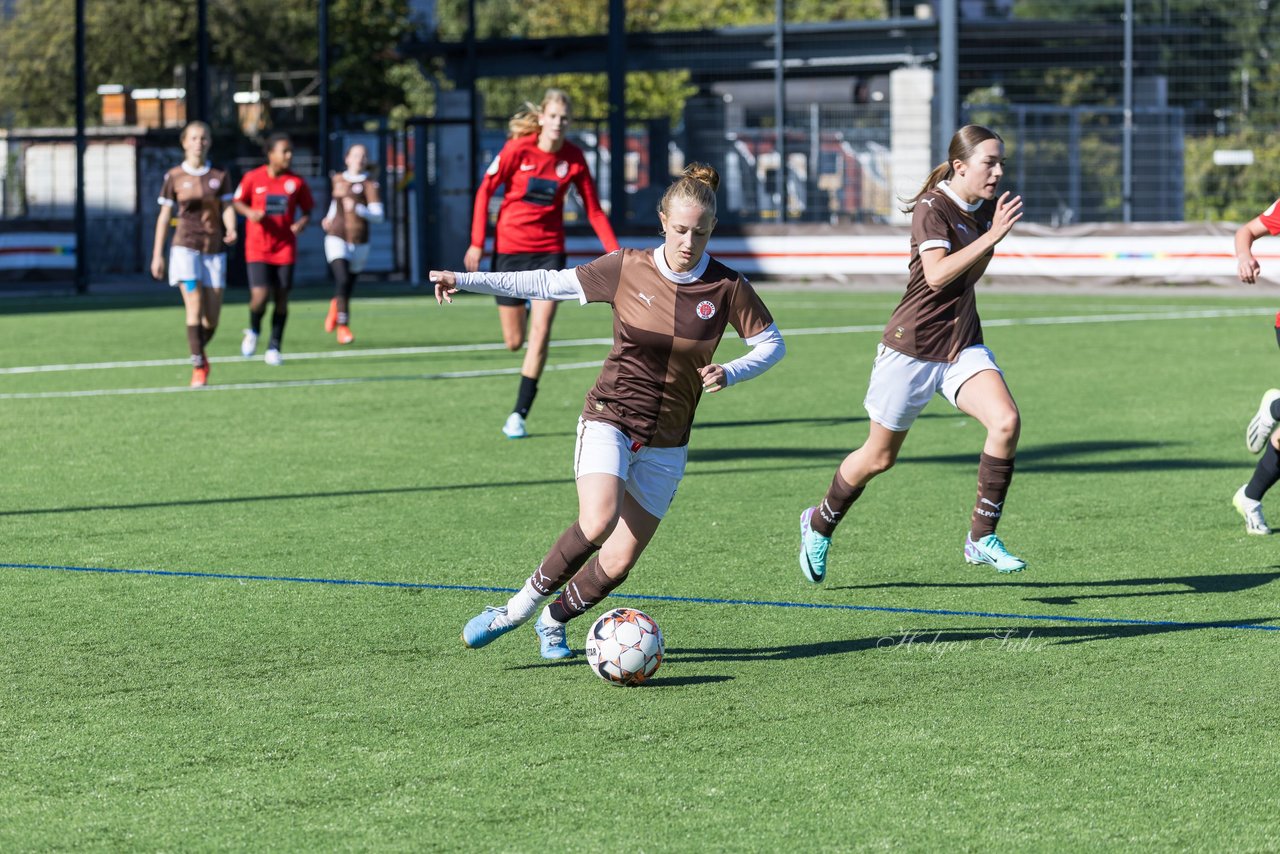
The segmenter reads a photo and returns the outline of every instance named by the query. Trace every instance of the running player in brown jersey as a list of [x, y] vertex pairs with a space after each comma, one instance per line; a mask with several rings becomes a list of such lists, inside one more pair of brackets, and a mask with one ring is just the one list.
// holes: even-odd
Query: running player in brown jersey
[[[654, 250], [620, 249], [575, 270], [464, 274], [432, 270], [438, 300], [449, 301], [456, 288], [511, 297], [611, 303], [614, 316], [614, 344], [579, 418], [574, 465], [579, 504], [578, 520], [563, 532], [532, 576], [504, 606], [487, 608], [464, 626], [463, 644], [478, 649], [530, 619], [559, 589], [561, 593], [543, 609], [536, 625], [543, 658], [563, 658], [572, 655], [565, 636], [565, 623], [589, 610], [622, 583], [652, 538], [673, 499], [684, 472], [690, 430], [700, 397], [755, 377], [783, 358], [785, 346], [768, 310], [745, 278], [704, 252], [715, 223], [717, 174], [711, 167], [693, 163], [665, 193], [658, 212], [666, 240]], [[711, 363], [716, 347], [729, 326], [753, 348], [741, 357], [722, 365]]]
[[354, 336], [349, 326], [349, 303], [356, 276], [364, 269], [369, 253], [369, 223], [382, 222], [384, 217], [379, 185], [367, 173], [367, 148], [360, 143], [348, 147], [344, 160], [347, 170], [332, 176], [331, 203], [322, 224], [325, 235], [324, 246], [326, 258], [335, 283], [335, 291], [325, 323], [325, 332], [336, 332], [336, 341], [342, 345], [353, 343]]
[[212, 142], [209, 126], [200, 120], [186, 124], [180, 136], [184, 157], [183, 162], [166, 173], [158, 201], [162, 208], [156, 221], [151, 272], [154, 278], [164, 280], [166, 269], [164, 246], [171, 219], [176, 219], [177, 227], [169, 254], [168, 269], [170, 285], [179, 287], [185, 305], [187, 336], [193, 365], [192, 388], [207, 385], [210, 364], [205, 351], [217, 328], [226, 281], [226, 245], [234, 244], [237, 238], [235, 210], [231, 207], [231, 188], [226, 171], [212, 168], [206, 159]]
[[1022, 197], [995, 196], [1003, 172], [1004, 150], [1002, 138], [987, 128], [969, 124], [955, 133], [949, 144], [948, 161], [936, 167], [906, 209], [912, 214], [908, 289], [890, 319], [877, 352], [864, 404], [871, 419], [866, 443], [844, 458], [820, 504], [801, 513], [800, 567], [806, 579], [817, 584], [824, 579], [831, 535], [869, 482], [894, 464], [911, 425], [936, 392], [951, 403], [988, 430], [979, 464], [977, 497], [964, 547], [964, 559], [971, 564], [989, 564], [1001, 572], [1021, 571], [1027, 563], [1009, 553], [995, 531], [1012, 477], [1021, 416], [990, 350], [984, 346], [974, 291], [998, 244], [1022, 216]]

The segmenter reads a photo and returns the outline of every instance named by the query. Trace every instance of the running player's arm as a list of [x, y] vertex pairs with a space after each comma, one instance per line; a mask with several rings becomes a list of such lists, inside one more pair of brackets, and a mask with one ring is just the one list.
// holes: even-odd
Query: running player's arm
[[470, 272], [477, 271], [484, 252], [490, 202], [498, 187], [506, 184], [513, 173], [517, 159], [509, 142], [495, 157], [486, 171], [479, 185], [474, 202], [470, 244], [464, 256], [464, 268]]
[[227, 245], [232, 245], [238, 240], [236, 211], [232, 203], [233, 199], [232, 194], [226, 194], [219, 199], [222, 205], [221, 215], [224, 228], [223, 242]]
[[[957, 278], [991, 251], [1011, 230], [1023, 213], [1021, 196], [1010, 198], [1007, 191], [997, 200], [991, 226], [987, 231], [967, 246], [951, 254], [949, 241], [942, 241], [946, 246], [930, 246], [936, 241], [925, 241], [920, 244], [920, 253], [925, 282], [931, 289], [941, 289]], [[929, 207], [927, 217], [933, 209]]]
[[1236, 231], [1234, 240], [1239, 279], [1243, 282], [1253, 284], [1261, 273], [1260, 265], [1252, 253], [1252, 245], [1259, 238], [1267, 235], [1280, 233], [1280, 213], [1277, 209], [1279, 202], [1274, 203], [1262, 214], [1246, 223]]
[[170, 222], [176, 203], [176, 197], [171, 176], [166, 174], [158, 200], [160, 210], [156, 221], [151, 266], [151, 275], [158, 280], [163, 280], [165, 271], [164, 247], [168, 232]]
[[584, 161], [581, 170], [574, 176], [574, 184], [581, 197], [588, 220], [607, 253], [617, 250], [620, 246], [607, 216], [601, 207], [594, 181]]
[[380, 199], [378, 183], [373, 181], [368, 181], [365, 188], [367, 204], [356, 203], [354, 210], [356, 214], [371, 223], [379, 223], [384, 221], [385, 217], [384, 206]]
[[303, 214], [289, 226], [295, 235], [299, 234], [306, 228], [310, 221], [310, 214], [314, 206], [314, 201], [306, 181], [301, 181], [299, 187], [297, 195], [297, 205]]
[[233, 197], [232, 207], [237, 213], [252, 222], [259, 223], [264, 217], [266, 212], [253, 209], [250, 203], [254, 196], [254, 188], [253, 171], [246, 174], [237, 187]]

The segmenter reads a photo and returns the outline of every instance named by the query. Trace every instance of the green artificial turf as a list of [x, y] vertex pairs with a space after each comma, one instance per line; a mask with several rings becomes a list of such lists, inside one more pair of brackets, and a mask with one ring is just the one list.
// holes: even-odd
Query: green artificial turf
[[[1018, 467], [1000, 533], [1030, 569], [1007, 577], [961, 560], [983, 430], [938, 398], [914, 426], [896, 468], [872, 484], [835, 537], [825, 586], [804, 584], [796, 560], [798, 513], [821, 497], [837, 462], [867, 434], [861, 403], [879, 331], [889, 314], [897, 294], [761, 288], [787, 339], [788, 357], [759, 380], [704, 398], [693, 433], [687, 475], [668, 519], [615, 601], [649, 612], [665, 631], [668, 658], [648, 686], [620, 690], [594, 677], [582, 658], [543, 663], [529, 628], [472, 652], [457, 637], [471, 615], [519, 585], [577, 511], [571, 469], [575, 422], [612, 328], [607, 306], [560, 308], [554, 347], [524, 441], [508, 441], [498, 432], [515, 397], [519, 354], [458, 347], [500, 340], [492, 300], [468, 296], [443, 309], [422, 293], [383, 287], [352, 306], [357, 343], [341, 351], [320, 329], [328, 299], [303, 291], [292, 305], [283, 368], [237, 355], [246, 308], [234, 294], [212, 349], [211, 388], [189, 391], [181, 308], [174, 304], [78, 298], [0, 302], [0, 849], [646, 851], [1174, 849], [1264, 851], [1278, 848], [1276, 663], [1280, 628], [1277, 540], [1247, 535], [1229, 500], [1253, 468], [1242, 433], [1278, 363], [1266, 298], [979, 293], [987, 334], [1024, 416]], [[14, 372], [13, 368], [147, 361], [163, 364]], [[570, 625], [569, 640], [580, 652], [587, 619]], [[730, 336], [720, 357], [744, 352]]]

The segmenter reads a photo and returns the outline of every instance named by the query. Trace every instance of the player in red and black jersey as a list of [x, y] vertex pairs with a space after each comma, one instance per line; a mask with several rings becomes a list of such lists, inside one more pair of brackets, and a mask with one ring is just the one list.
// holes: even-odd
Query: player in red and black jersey
[[290, 170], [293, 149], [290, 137], [282, 132], [269, 135], [264, 147], [268, 163], [245, 174], [235, 193], [234, 202], [236, 211], [248, 220], [246, 226], [245, 255], [251, 292], [250, 303], [250, 327], [245, 332], [240, 349], [246, 358], [255, 354], [268, 299], [274, 303], [271, 333], [265, 357], [266, 364], [277, 366], [282, 364], [281, 345], [287, 317], [288, 299], [293, 283], [297, 236], [308, 225], [313, 199], [306, 181]]
[[908, 288], [888, 323], [876, 356], [864, 405], [871, 419], [868, 439], [841, 463], [823, 500], [801, 514], [800, 566], [806, 579], [817, 584], [824, 579], [831, 536], [867, 484], [894, 464], [911, 426], [935, 393], [940, 393], [959, 410], [976, 419], [988, 431], [979, 463], [977, 497], [964, 547], [964, 559], [971, 564], [989, 564], [1001, 572], [1021, 571], [1026, 562], [1009, 553], [995, 532], [1012, 478], [1021, 417], [992, 353], [984, 346], [974, 291], [998, 244], [1022, 216], [1022, 197], [996, 196], [1004, 161], [1003, 141], [994, 131], [971, 124], [953, 134], [946, 162], [936, 167], [907, 208], [912, 214]]
[[[1275, 432], [1276, 425], [1280, 420], [1280, 389], [1273, 388], [1264, 393], [1258, 409], [1246, 428], [1246, 446], [1251, 453], [1263, 452], [1250, 481], [1238, 489], [1233, 498], [1233, 505], [1245, 520], [1247, 533], [1261, 535], [1272, 533], [1262, 512], [1262, 498], [1280, 479], [1280, 432]], [[1280, 199], [1236, 231], [1234, 241], [1238, 275], [1241, 281], [1253, 285], [1261, 273], [1261, 266], [1253, 254], [1252, 247], [1255, 241], [1263, 236], [1280, 234]], [[1280, 314], [1276, 314], [1276, 341], [1280, 344]]]
[[[490, 165], [477, 192], [473, 215], [471, 243], [463, 259], [466, 271], [477, 272], [483, 256], [490, 199], [499, 187], [506, 186], [495, 226], [493, 270], [499, 272], [537, 269], [558, 270], [566, 265], [563, 209], [565, 196], [570, 186], [576, 187], [593, 229], [608, 253], [620, 247], [600, 203], [582, 151], [564, 137], [571, 117], [569, 97], [560, 89], [548, 89], [539, 108], [529, 104], [509, 121], [509, 140]], [[522, 378], [515, 406], [502, 429], [510, 439], [527, 436], [525, 420], [534, 400], [545, 361], [556, 302], [533, 301], [531, 319], [526, 311], [527, 300], [501, 296], [497, 298], [504, 342], [513, 352], [523, 345], [528, 324], [528, 348], [522, 366]]]
[[[574, 270], [460, 274], [433, 270], [437, 299], [447, 301], [457, 288], [512, 297], [610, 303], [614, 318], [614, 344], [580, 416], [574, 463], [579, 503], [578, 520], [562, 534], [534, 573], [503, 607], [487, 608], [464, 626], [463, 642], [476, 649], [529, 620], [559, 589], [560, 594], [544, 608], [535, 626], [544, 658], [571, 656], [564, 625], [600, 602], [623, 581], [653, 537], [683, 477], [690, 429], [703, 392], [715, 392], [759, 375], [781, 359], [786, 349], [770, 313], [746, 279], [704, 252], [715, 222], [717, 174], [713, 168], [694, 163], [666, 192], [659, 207], [665, 242], [654, 250], [618, 250]], [[746, 355], [722, 365], [711, 362], [718, 344], [730, 327], [752, 347]]]
[[158, 201], [161, 209], [156, 222], [151, 269], [154, 278], [164, 279], [166, 271], [164, 247], [171, 219], [177, 223], [167, 265], [170, 285], [180, 288], [186, 311], [187, 336], [193, 365], [192, 388], [207, 385], [210, 364], [205, 351], [217, 328], [226, 279], [226, 247], [237, 240], [235, 212], [230, 204], [230, 182], [226, 172], [212, 167], [206, 160], [212, 139], [209, 125], [195, 120], [183, 129], [180, 139], [184, 154], [183, 162], [166, 173]]

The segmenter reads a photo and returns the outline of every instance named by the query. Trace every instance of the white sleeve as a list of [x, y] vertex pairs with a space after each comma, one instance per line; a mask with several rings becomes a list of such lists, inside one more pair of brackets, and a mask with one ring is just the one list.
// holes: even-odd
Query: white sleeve
[[379, 223], [383, 221], [385, 217], [384, 205], [380, 202], [375, 202], [367, 206], [362, 204], [357, 204], [354, 211], [361, 217], [371, 222]]
[[515, 298], [565, 301], [575, 299], [585, 305], [587, 300], [574, 269], [552, 271], [542, 270], [497, 273], [491, 272], [455, 273], [458, 288], [468, 291]]
[[762, 332], [745, 340], [752, 350], [740, 357], [722, 365], [725, 375], [725, 387], [730, 386], [758, 376], [782, 359], [785, 354], [785, 344], [776, 324], [772, 324]]

